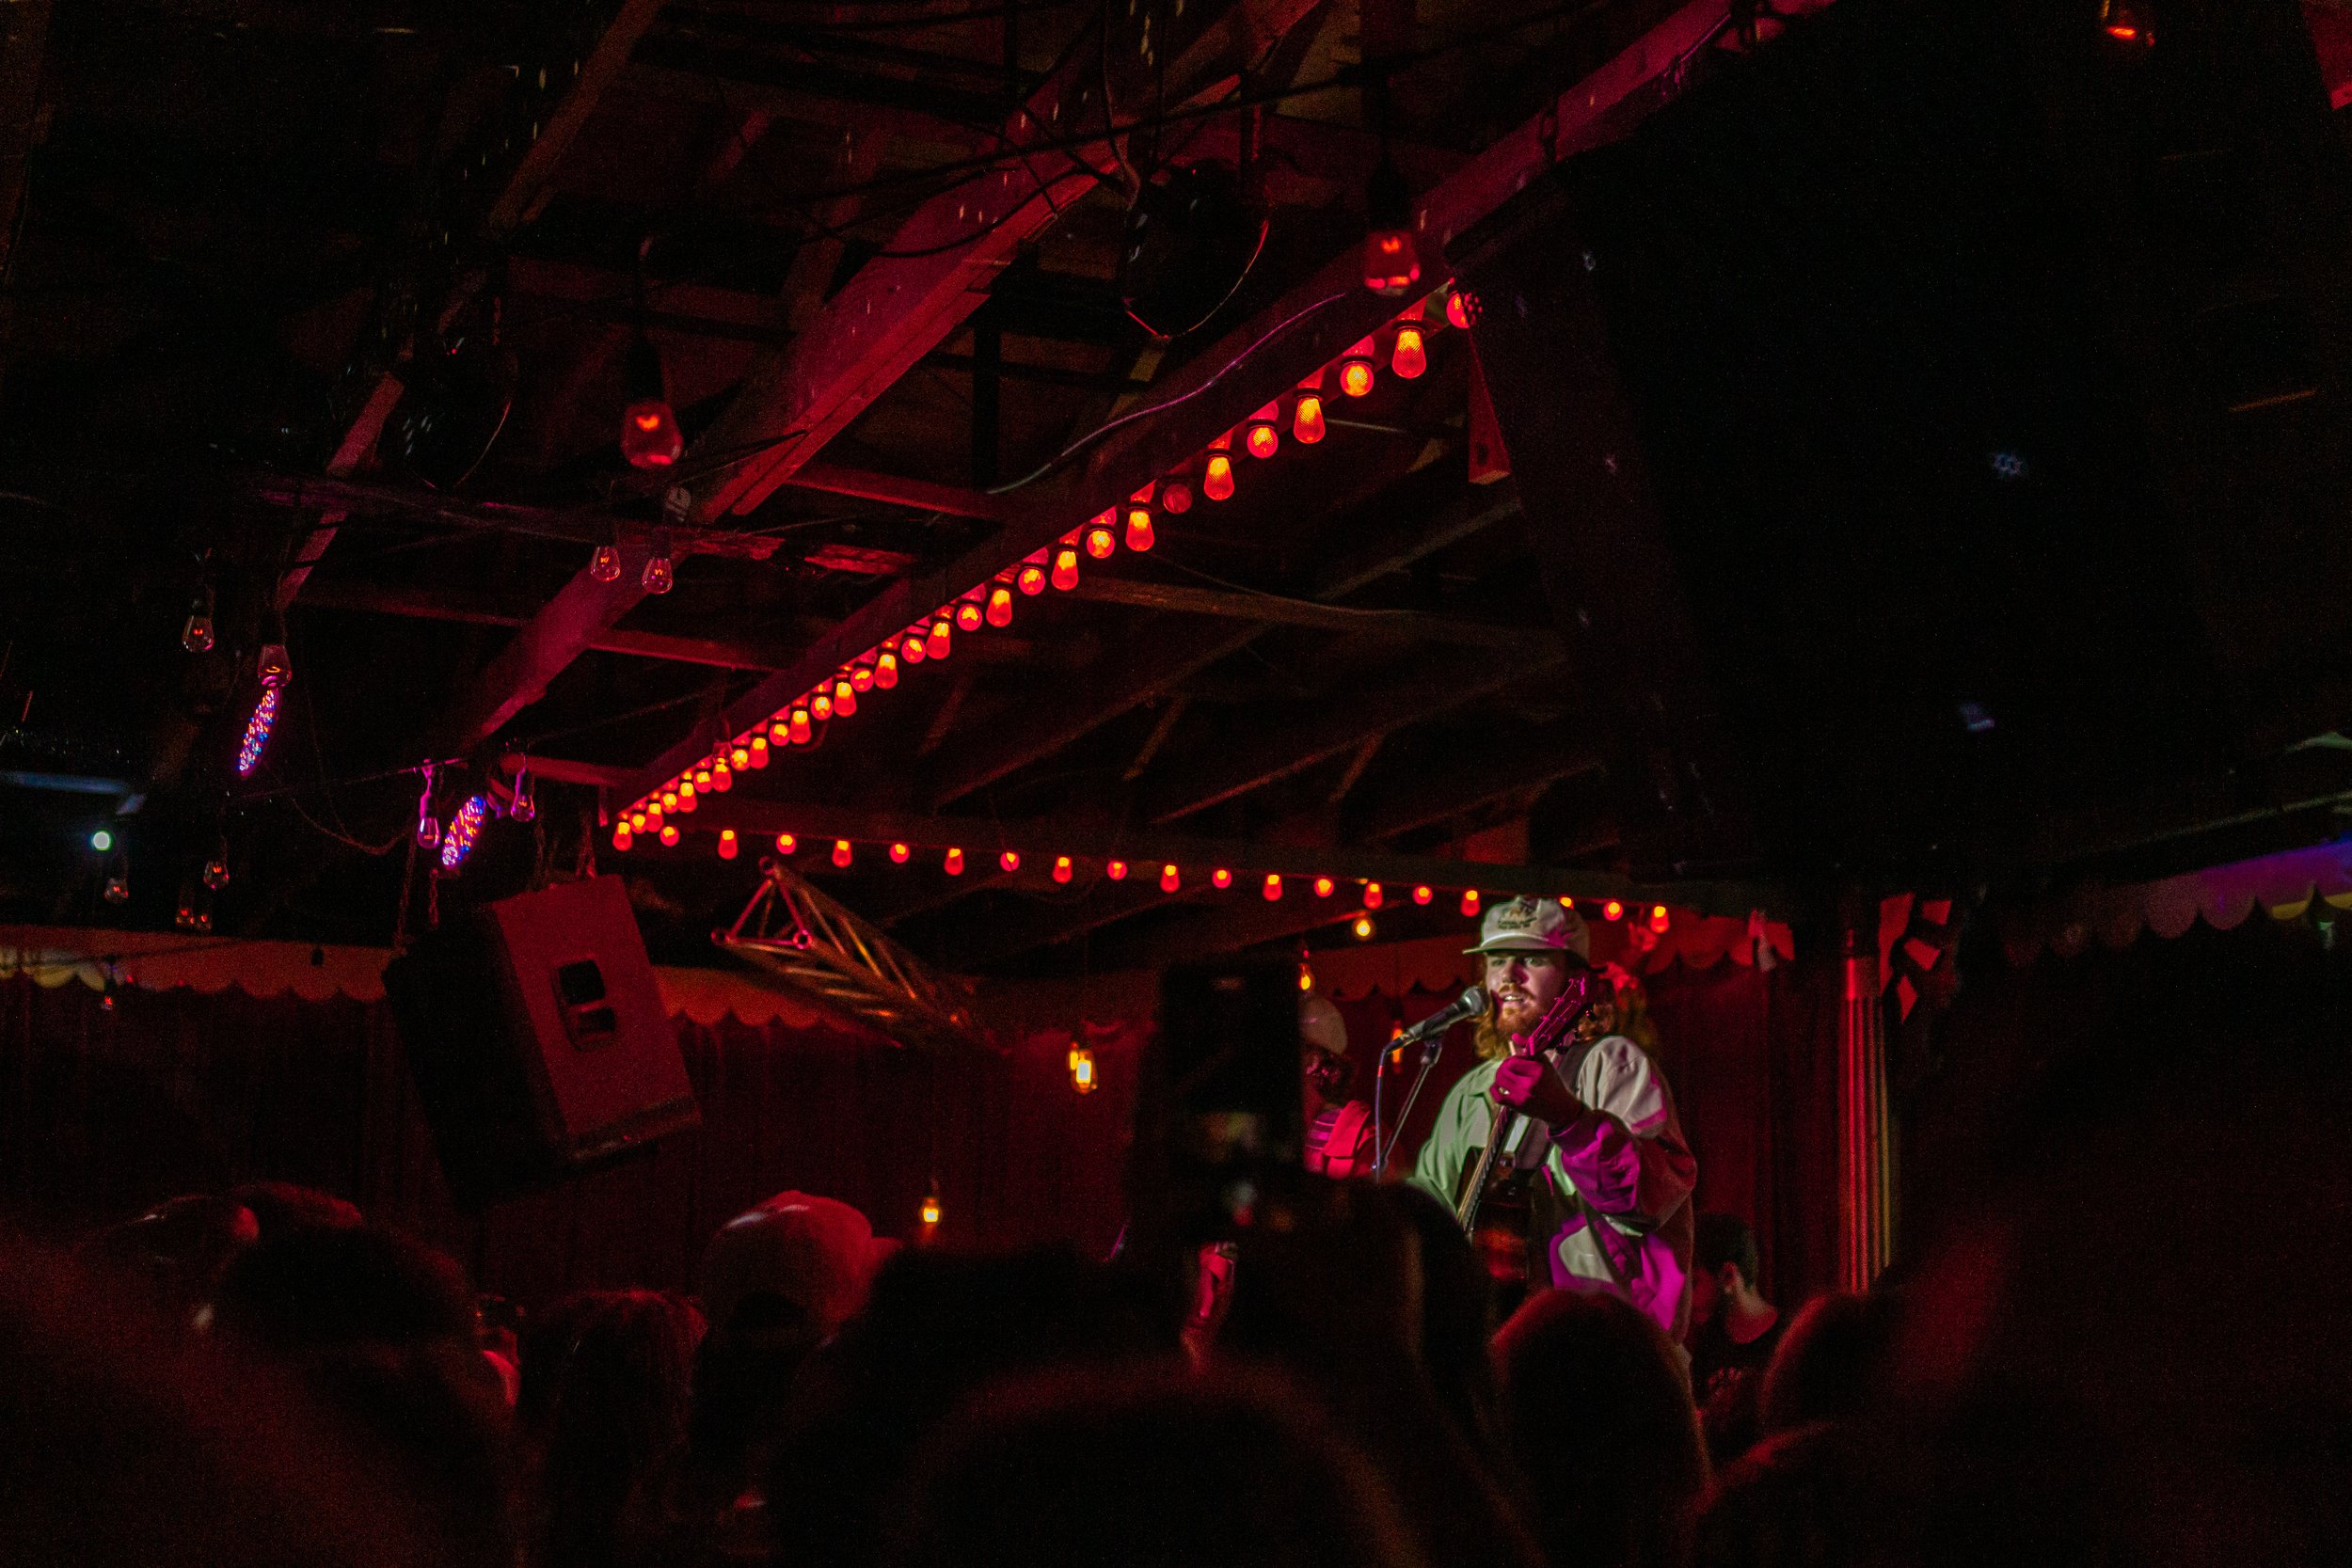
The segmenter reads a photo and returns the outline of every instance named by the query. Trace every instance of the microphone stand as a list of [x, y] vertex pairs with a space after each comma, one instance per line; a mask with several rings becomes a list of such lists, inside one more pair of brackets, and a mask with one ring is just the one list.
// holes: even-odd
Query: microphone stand
[[[1389, 1136], [1386, 1144], [1377, 1148], [1375, 1166], [1375, 1179], [1384, 1179], [1394, 1143], [1400, 1137], [1427, 1078], [1442, 1053], [1447, 1030], [1439, 1032], [1424, 1040], [1422, 1060], [1407, 1098], [1400, 1111], [1396, 1131]], [[1375, 1114], [1375, 1141], [1380, 1138], [1380, 1127]], [[1378, 1096], [1379, 1078], [1375, 1076], [1375, 1100]], [[1387, 1052], [1384, 1048], [1382, 1060], [1385, 1065]]]

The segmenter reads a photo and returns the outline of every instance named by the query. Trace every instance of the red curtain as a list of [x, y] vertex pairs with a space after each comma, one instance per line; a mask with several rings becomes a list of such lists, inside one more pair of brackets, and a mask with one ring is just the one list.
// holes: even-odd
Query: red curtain
[[934, 1175], [944, 1202], [943, 1239], [979, 1245], [1064, 1238], [1106, 1252], [1120, 1227], [1119, 1171], [1136, 1077], [1136, 1037], [1123, 1028], [1093, 1038], [1103, 1088], [1082, 1098], [1072, 1088], [1064, 1039], [1038, 1034], [1008, 1053], [931, 1056], [839, 1028], [677, 1023], [704, 1125], [622, 1165], [468, 1216], [453, 1208], [383, 1005], [120, 988], [108, 1005], [80, 984], [44, 990], [22, 976], [0, 982], [0, 1204], [21, 1227], [62, 1243], [170, 1196], [262, 1178], [298, 1181], [352, 1198], [373, 1217], [405, 1227], [467, 1261], [482, 1288], [534, 1302], [575, 1289], [632, 1284], [685, 1289], [704, 1243], [718, 1225], [770, 1194], [794, 1186], [857, 1204], [884, 1234], [907, 1235]]

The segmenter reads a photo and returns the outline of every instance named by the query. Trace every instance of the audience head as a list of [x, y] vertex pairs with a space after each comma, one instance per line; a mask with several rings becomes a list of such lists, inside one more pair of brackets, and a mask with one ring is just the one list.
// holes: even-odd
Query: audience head
[[540, 1553], [542, 1568], [592, 1568], [616, 1560], [625, 1513], [636, 1489], [687, 1440], [694, 1348], [700, 1337], [700, 1319], [682, 1302], [653, 1291], [595, 1292], [571, 1299], [560, 1316], [570, 1331], [553, 1373], [542, 1440]]
[[1647, 1315], [1612, 1295], [1556, 1290], [1536, 1294], [1505, 1324], [1494, 1341], [1505, 1443], [1527, 1481], [1531, 1520], [1554, 1568], [1635, 1568], [1675, 1560], [1681, 1516], [1708, 1481], [1706, 1453], [1677, 1351]]
[[1820, 1422], [1768, 1439], [1724, 1468], [1696, 1515], [1692, 1534], [1689, 1568], [1874, 1568], [1915, 1560], [1908, 1544], [1912, 1513], [1867, 1450], [1867, 1439], [1850, 1426]]
[[366, 1223], [360, 1211], [350, 1202], [320, 1190], [284, 1181], [254, 1181], [232, 1187], [227, 1196], [250, 1211], [258, 1223], [260, 1240], [268, 1240], [300, 1229], [355, 1230]]
[[1482, 1453], [1491, 1453], [1497, 1445], [1494, 1370], [1489, 1346], [1493, 1329], [1493, 1282], [1450, 1209], [1419, 1187], [1399, 1183], [1366, 1189], [1393, 1210], [1410, 1230], [1417, 1247], [1421, 1291], [1419, 1357], [1437, 1397], [1467, 1439]]
[[354, 1344], [412, 1345], [435, 1341], [471, 1342], [475, 1324], [474, 1300], [462, 1272], [448, 1257], [395, 1232], [365, 1226], [352, 1228], [298, 1227], [279, 1232], [241, 1255], [223, 1277], [215, 1307], [221, 1327], [279, 1353]]
[[102, 1231], [81, 1250], [86, 1262], [132, 1281], [168, 1315], [185, 1322], [209, 1303], [224, 1274], [236, 1258], [259, 1240], [262, 1231], [253, 1212], [232, 1197], [196, 1194], [169, 1199], [131, 1221]]
[[1693, 1325], [1711, 1322], [1724, 1297], [1738, 1298], [1742, 1292], [1756, 1289], [1761, 1266], [1755, 1234], [1745, 1221], [1727, 1213], [1703, 1213], [1696, 1221], [1691, 1316]]
[[1757, 1402], [1760, 1429], [1767, 1436], [1819, 1421], [1849, 1418], [1867, 1411], [1882, 1378], [1888, 1307], [1880, 1298], [1836, 1293], [1808, 1302], [1790, 1323], [1767, 1368]]
[[863, 1307], [876, 1268], [890, 1247], [875, 1239], [868, 1219], [855, 1208], [834, 1199], [787, 1190], [723, 1225], [707, 1246], [700, 1271], [700, 1292], [712, 1334], [727, 1339], [747, 1332], [800, 1339], [809, 1348], [834, 1333]]
[[1128, 1568], [1414, 1568], [1409, 1535], [1364, 1460], [1331, 1434], [1329, 1423], [1278, 1385], [1229, 1376], [1194, 1377], [1170, 1369], [1148, 1375], [1067, 1374], [991, 1389], [939, 1433], [914, 1468], [902, 1526], [887, 1560], [896, 1568], [1088, 1568], [1115, 1561]]

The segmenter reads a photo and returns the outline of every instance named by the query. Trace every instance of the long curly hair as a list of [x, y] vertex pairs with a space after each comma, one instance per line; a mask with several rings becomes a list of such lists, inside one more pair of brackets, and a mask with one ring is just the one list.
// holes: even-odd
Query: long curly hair
[[[1614, 1034], [1630, 1038], [1647, 1053], [1655, 1054], [1659, 1039], [1645, 991], [1636, 976], [1615, 963], [1601, 963], [1597, 970], [1611, 982], [1613, 995], [1597, 1001], [1579, 1025], [1579, 1037], [1599, 1037]], [[1499, 1060], [1510, 1053], [1510, 1037], [1498, 1023], [1498, 1004], [1490, 998], [1486, 1010], [1473, 1024], [1473, 1041], [1480, 1061]]]

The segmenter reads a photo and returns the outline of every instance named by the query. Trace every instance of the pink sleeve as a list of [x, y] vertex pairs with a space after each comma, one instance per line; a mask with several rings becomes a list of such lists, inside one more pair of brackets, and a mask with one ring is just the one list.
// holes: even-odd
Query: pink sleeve
[[1571, 1182], [1594, 1211], [1620, 1218], [1660, 1223], [1688, 1198], [1695, 1184], [1695, 1161], [1683, 1138], [1665, 1081], [1646, 1053], [1629, 1040], [1614, 1037], [1597, 1045], [1580, 1086], [1589, 1091], [1585, 1114], [1552, 1132], [1553, 1146]]

